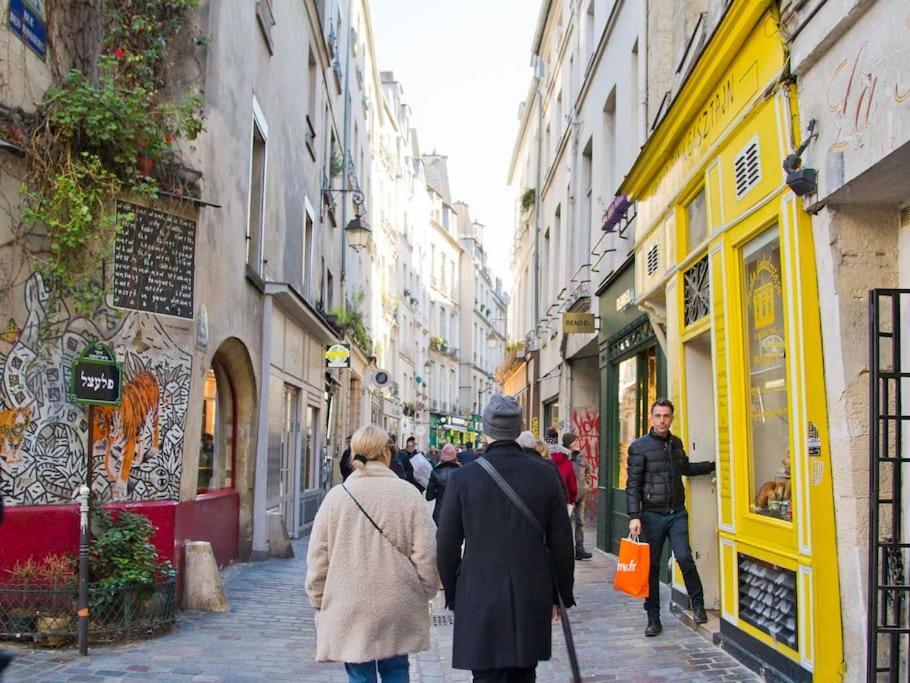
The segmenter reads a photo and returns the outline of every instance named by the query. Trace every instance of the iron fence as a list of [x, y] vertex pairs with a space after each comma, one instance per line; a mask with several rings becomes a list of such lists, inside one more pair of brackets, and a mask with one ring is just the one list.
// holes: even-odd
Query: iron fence
[[[112, 585], [101, 582], [89, 586], [89, 638], [91, 642], [113, 642], [152, 635], [169, 629], [176, 620], [176, 579], [170, 576], [151, 585], [122, 584]], [[78, 589], [76, 585], [57, 588], [33, 586], [1, 585], [0, 590], [0, 638], [17, 640], [55, 647], [75, 644], [78, 634]]]

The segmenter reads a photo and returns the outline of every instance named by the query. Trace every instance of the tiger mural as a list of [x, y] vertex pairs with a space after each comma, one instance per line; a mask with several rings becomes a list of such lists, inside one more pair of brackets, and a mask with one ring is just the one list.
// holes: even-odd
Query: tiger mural
[[[113, 483], [114, 494], [125, 497], [128, 491], [127, 485], [135, 454], [144, 429], [150, 419], [152, 427], [152, 441], [151, 450], [157, 451], [159, 446], [159, 426], [158, 407], [160, 395], [158, 381], [151, 372], [142, 370], [123, 388], [122, 401], [120, 407], [106, 406], [98, 406], [95, 410], [95, 439], [105, 439], [104, 467], [107, 474]], [[112, 451], [116, 442], [121, 448], [122, 457], [119, 472], [115, 475], [112, 468]], [[141, 463], [145, 453], [139, 456]]]
[[20, 450], [26, 430], [31, 422], [31, 408], [0, 409], [0, 460], [8, 465], [17, 464], [22, 460]]

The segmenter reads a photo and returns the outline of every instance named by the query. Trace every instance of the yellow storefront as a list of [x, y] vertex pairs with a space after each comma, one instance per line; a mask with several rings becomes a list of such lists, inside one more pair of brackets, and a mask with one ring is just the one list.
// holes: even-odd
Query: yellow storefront
[[[620, 190], [636, 204], [636, 299], [657, 324], [665, 324], [670, 396], [678, 408], [673, 430], [682, 438], [693, 460], [717, 459], [717, 481], [690, 481], [690, 534], [710, 606], [718, 608], [723, 645], [753, 667], [766, 666], [793, 680], [839, 681], [842, 677], [842, 640], [831, 471], [811, 221], [783, 180], [782, 159], [799, 144], [795, 91], [786, 78], [785, 53], [773, 4], [763, 0], [734, 0], [671, 107], [638, 158]], [[673, 594], [685, 598], [683, 582], [676, 571]]]

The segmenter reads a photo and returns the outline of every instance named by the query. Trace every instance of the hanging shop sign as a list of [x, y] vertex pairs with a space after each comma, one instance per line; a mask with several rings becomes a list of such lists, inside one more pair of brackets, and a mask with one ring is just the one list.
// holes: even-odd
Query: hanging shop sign
[[104, 344], [96, 342], [85, 348], [79, 356], [73, 360], [71, 366], [70, 399], [73, 403], [91, 405], [106, 405], [119, 406], [121, 402], [122, 376], [122, 364], [117, 362]]
[[350, 344], [339, 343], [329, 346], [325, 352], [324, 356], [327, 368], [349, 368], [351, 355]]
[[592, 313], [586, 313], [568, 312], [563, 315], [563, 333], [567, 334], [576, 333], [593, 333], [597, 331], [596, 326], [596, 316]]
[[47, 36], [44, 11], [42, 6], [44, 0], [10, 0], [9, 5], [8, 19], [11, 32], [18, 36], [40, 59], [45, 60], [47, 48]]

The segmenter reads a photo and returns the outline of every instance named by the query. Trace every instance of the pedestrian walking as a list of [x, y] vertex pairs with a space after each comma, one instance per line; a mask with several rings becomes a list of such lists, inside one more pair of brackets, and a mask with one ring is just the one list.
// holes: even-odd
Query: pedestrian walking
[[342, 481], [346, 481], [349, 476], [353, 473], [353, 467], [351, 457], [350, 443], [351, 441], [351, 435], [347, 435], [345, 442], [346, 446], [342, 454], [339, 465], [340, 473], [342, 477]]
[[685, 491], [681, 478], [709, 474], [715, 470], [715, 462], [689, 462], [682, 443], [670, 430], [674, 414], [673, 404], [663, 397], [654, 402], [650, 409], [650, 432], [632, 443], [628, 449], [627, 511], [630, 518], [629, 528], [632, 536], [643, 535], [650, 548], [649, 595], [644, 604], [648, 619], [645, 635], [649, 637], [657, 636], [662, 630], [660, 618], [659, 569], [664, 542], [669, 539], [674, 558], [682, 573], [696, 623], [706, 623], [707, 617], [704, 606], [703, 589], [689, 544], [688, 515], [685, 504]]
[[592, 554], [584, 548], [584, 518], [586, 497], [590, 489], [590, 468], [585, 454], [574, 447], [578, 440], [577, 435], [571, 432], [565, 432], [562, 437], [562, 446], [570, 452], [569, 458], [575, 473], [577, 488], [577, 493], [573, 516], [575, 539], [575, 560], [588, 560], [592, 558]]
[[536, 439], [531, 431], [523, 431], [519, 435], [516, 441], [523, 452], [538, 461], [546, 464], [556, 476], [563, 490], [564, 496], [567, 496], [565, 483], [558, 468], [549, 457], [549, 453], [544, 443]]
[[426, 500], [436, 502], [432, 515], [434, 522], [438, 524], [448, 480], [452, 473], [462, 466], [457, 459], [457, 450], [450, 444], [446, 444], [442, 450], [439, 463], [434, 469], [430, 477], [426, 492]]
[[577, 496], [577, 483], [575, 475], [574, 467], [569, 458], [569, 451], [558, 444], [559, 436], [557, 431], [553, 426], [546, 430], [544, 439], [551, 459], [556, 465], [566, 485], [567, 497], [567, 504], [574, 507]]
[[416, 440], [414, 436], [407, 437], [405, 449], [398, 452], [397, 457], [400, 467], [400, 471], [404, 472], [404, 479], [413, 485], [422, 494], [425, 487], [420, 483], [415, 475], [414, 467], [411, 460], [417, 453]]
[[406, 683], [408, 679], [408, 653], [426, 650], [430, 646], [428, 601], [438, 590], [434, 526], [421, 495], [388, 468], [391, 453], [386, 432], [374, 424], [355, 431], [351, 443], [355, 471], [346, 482], [329, 490], [313, 522], [307, 557], [306, 591], [316, 611], [316, 660], [344, 662], [351, 683], [381, 680], [385, 683]]
[[[574, 569], [571, 527], [565, 512], [565, 499], [558, 482], [546, 465], [526, 455], [515, 441], [522, 429], [522, 408], [513, 397], [494, 395], [482, 413], [486, 445], [485, 457], [475, 465], [462, 467], [450, 475], [438, 530], [438, 567], [445, 591], [446, 607], [454, 609], [453, 668], [473, 670], [474, 681], [519, 682], [534, 681], [537, 663], [551, 657], [551, 630], [558, 594], [568, 607], [574, 604], [573, 593]], [[533, 515], [533, 524], [486, 469], [490, 465]]]
[[478, 457], [478, 455], [473, 447], [471, 443], [468, 443], [458, 455], [459, 462], [463, 465], [465, 465], [476, 460]]

